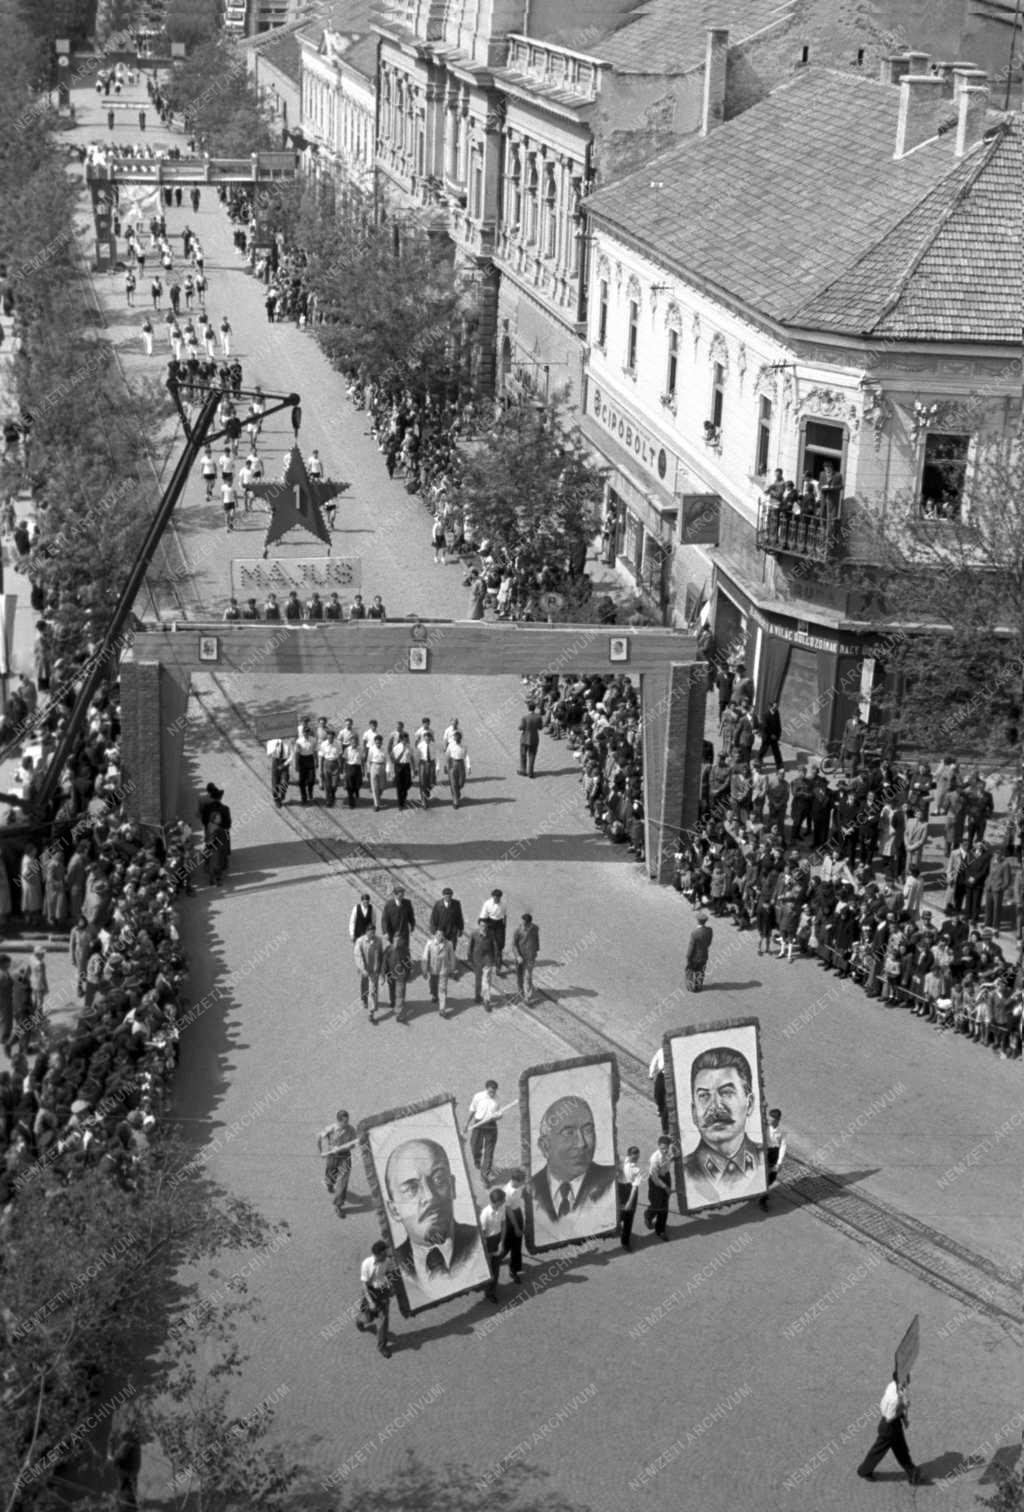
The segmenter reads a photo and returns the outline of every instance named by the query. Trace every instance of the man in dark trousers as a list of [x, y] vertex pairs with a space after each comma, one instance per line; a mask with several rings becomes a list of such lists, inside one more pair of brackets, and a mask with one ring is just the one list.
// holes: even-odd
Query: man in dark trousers
[[528, 702], [526, 714], [522, 718], [519, 725], [520, 739], [520, 761], [519, 774], [533, 778], [542, 722], [541, 716], [537, 711], [535, 702]]
[[783, 762], [780, 744], [782, 729], [780, 712], [778, 702], [772, 701], [760, 720], [761, 742], [757, 760], [763, 761], [767, 751], [771, 751], [777, 770], [782, 770]]
[[443, 888], [441, 897], [432, 907], [429, 923], [429, 931], [432, 936], [439, 928], [444, 938], [452, 945], [453, 951], [457, 952], [459, 939], [465, 933], [465, 924], [461, 902], [454, 898], [452, 888]]
[[895, 1375], [887, 1387], [880, 1404], [880, 1416], [875, 1441], [857, 1470], [858, 1477], [874, 1481], [876, 1467], [890, 1450], [907, 1475], [909, 1482], [913, 1485], [928, 1484], [913, 1461], [903, 1426], [909, 1421], [909, 1376], [904, 1387], [900, 1388]]
[[692, 931], [688, 946], [685, 965], [687, 982], [688, 986], [701, 983], [706, 969], [713, 937], [713, 932], [708, 922], [708, 914], [702, 910], [697, 916], [697, 927]]
[[405, 888], [399, 883], [394, 883], [392, 896], [385, 904], [381, 919], [381, 928], [390, 946], [398, 938], [408, 947], [411, 935], [415, 928], [415, 917], [413, 907], [405, 895]]

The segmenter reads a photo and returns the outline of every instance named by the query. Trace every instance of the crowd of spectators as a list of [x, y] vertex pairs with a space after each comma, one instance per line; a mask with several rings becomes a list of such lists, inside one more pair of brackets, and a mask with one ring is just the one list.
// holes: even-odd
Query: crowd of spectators
[[623, 844], [639, 863], [645, 860], [643, 785], [642, 723], [639, 691], [628, 676], [562, 676], [551, 674], [529, 682], [527, 696], [538, 705], [546, 733], [554, 740], [565, 740], [579, 766], [585, 805], [596, 827], [612, 844]]
[[[678, 848], [675, 885], [691, 902], [758, 934], [758, 953], [791, 962], [801, 956], [816, 961], [821, 969], [861, 983], [867, 995], [991, 1047], [999, 1056], [1020, 1056], [1024, 969], [1021, 956], [1022, 878], [1019, 858], [1011, 854], [1013, 827], [995, 837], [989, 833], [994, 811], [993, 795], [979, 770], [963, 771], [951, 756], [938, 763], [897, 764], [846, 734], [836, 762], [806, 761], [787, 775], [779, 758], [772, 773], [753, 752], [757, 724], [743, 698], [736, 717], [723, 710], [721, 750], [704, 752], [698, 828]], [[925, 852], [940, 835], [944, 859], [930, 871]], [[1000, 942], [1011, 906], [1014, 917], [1007, 954]], [[926, 880], [941, 888], [941, 901], [926, 896]]]
[[[200, 858], [192, 853], [191, 833], [183, 824], [168, 835], [147, 836], [124, 816], [124, 801], [131, 787], [118, 748], [119, 722], [115, 687], [96, 694], [71, 759], [60, 775], [56, 815], [49, 837], [31, 839], [18, 809], [8, 810], [0, 837], [0, 907], [5, 939], [29, 947], [35, 930], [44, 929], [65, 937], [80, 1010], [73, 1024], [58, 1023], [47, 999], [46, 946], [37, 941], [26, 964], [15, 965], [13, 954], [0, 954], [0, 1042], [10, 1066], [0, 1072], [0, 1209], [6, 1214], [28, 1182], [69, 1183], [85, 1168], [100, 1168], [128, 1187], [160, 1120], [177, 1056], [179, 996], [186, 969], [172, 903], [178, 891], [191, 889], [191, 874]], [[38, 788], [74, 703], [76, 668], [56, 666], [54, 694], [26, 733], [39, 759], [24, 758], [22, 796], [31, 814]]]

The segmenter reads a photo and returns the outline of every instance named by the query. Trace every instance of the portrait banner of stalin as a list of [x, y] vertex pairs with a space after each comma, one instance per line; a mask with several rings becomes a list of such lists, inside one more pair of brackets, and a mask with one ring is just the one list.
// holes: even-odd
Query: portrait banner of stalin
[[370, 1188], [376, 1200], [383, 1238], [388, 1244], [393, 1265], [395, 1295], [402, 1315], [409, 1317], [490, 1283], [491, 1274], [473, 1198], [472, 1186], [457, 1123], [454, 1097], [446, 1095], [371, 1116], [358, 1125], [359, 1144]]
[[759, 1197], [767, 1191], [766, 1122], [759, 1021], [755, 1018], [706, 1023], [667, 1033], [664, 1038], [666, 1093], [675, 1153], [675, 1184], [680, 1213], [689, 1214]]
[[528, 1172], [525, 1190], [525, 1242], [531, 1254], [592, 1238], [614, 1235], [618, 1221], [616, 1110], [619, 1092], [618, 1063], [612, 1054], [600, 1054], [528, 1068], [519, 1077], [519, 1098], [524, 1168]]

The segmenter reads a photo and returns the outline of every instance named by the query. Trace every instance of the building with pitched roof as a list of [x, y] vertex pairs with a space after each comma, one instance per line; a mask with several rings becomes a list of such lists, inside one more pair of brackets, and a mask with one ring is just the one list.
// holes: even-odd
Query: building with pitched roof
[[376, 92], [378, 37], [371, 27], [371, 0], [333, 0], [297, 32], [302, 54], [302, 104], [301, 127], [307, 150], [306, 169], [317, 179], [330, 181], [342, 193], [349, 185], [366, 194], [373, 190], [376, 125]]
[[[893, 626], [871, 623], [851, 563], [871, 561], [873, 513], [890, 503], [912, 504], [917, 528], [933, 535], [970, 508], [972, 472], [987, 443], [1017, 436], [1021, 396], [1021, 295], [1024, 288], [1024, 128], [1020, 116], [991, 111], [984, 74], [968, 65], [929, 67], [926, 55], [889, 58], [878, 81], [811, 66], [750, 110], [661, 155], [583, 202], [591, 244], [588, 347], [582, 429], [609, 467], [607, 490], [619, 564], [659, 616], [683, 624], [708, 603], [718, 650], [743, 659], [755, 676], [760, 708], [779, 697], [786, 738], [813, 751], [834, 738], [852, 713], [869, 711]], [[778, 470], [805, 497], [796, 511], [767, 494]]]
[[429, 207], [446, 221], [465, 280], [477, 294], [474, 338], [480, 378], [514, 394], [526, 387], [566, 390], [578, 404], [582, 368], [587, 252], [579, 204], [586, 193], [623, 175], [681, 139], [748, 107], [813, 60], [853, 69], [870, 69], [899, 43], [897, 0], [871, 0], [852, 13], [842, 0], [574, 0], [570, 8], [553, 0], [386, 0], [376, 23], [381, 37], [377, 157], [378, 181], [385, 197], [395, 205]]
[[297, 33], [302, 21], [294, 21], [248, 38], [242, 43], [248, 71], [262, 102], [281, 130], [283, 142], [286, 146], [291, 135], [299, 129], [301, 56]]

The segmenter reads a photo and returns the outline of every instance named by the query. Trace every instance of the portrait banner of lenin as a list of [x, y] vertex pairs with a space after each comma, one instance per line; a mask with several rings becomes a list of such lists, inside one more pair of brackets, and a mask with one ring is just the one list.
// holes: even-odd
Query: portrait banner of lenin
[[755, 1018], [706, 1023], [668, 1033], [664, 1037], [666, 1091], [670, 1125], [676, 1145], [675, 1180], [680, 1212], [688, 1214], [761, 1196], [767, 1190], [766, 1129], [759, 1021]]
[[370, 1188], [377, 1202], [382, 1235], [389, 1246], [395, 1266], [395, 1295], [402, 1315], [409, 1317], [487, 1284], [492, 1277], [480, 1230], [452, 1096], [444, 1095], [372, 1116], [358, 1124], [359, 1143]]
[[588, 1239], [614, 1235], [618, 1221], [617, 1201], [616, 1108], [619, 1092], [618, 1064], [613, 1054], [599, 1054], [528, 1068], [520, 1075], [519, 1096], [524, 1167], [528, 1173], [525, 1191], [525, 1242], [532, 1254]]

